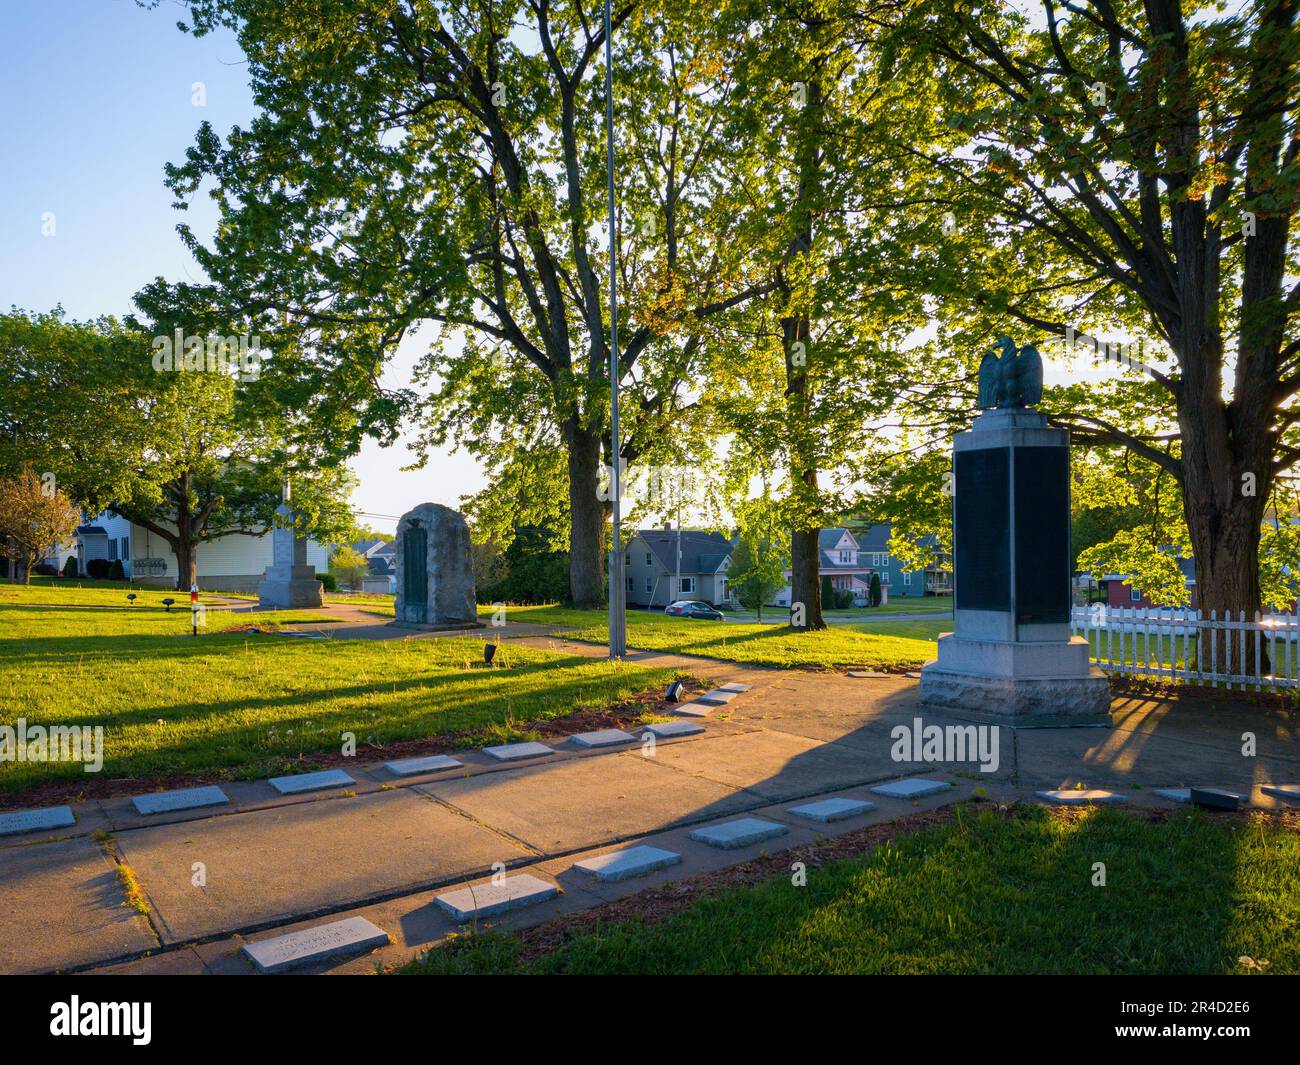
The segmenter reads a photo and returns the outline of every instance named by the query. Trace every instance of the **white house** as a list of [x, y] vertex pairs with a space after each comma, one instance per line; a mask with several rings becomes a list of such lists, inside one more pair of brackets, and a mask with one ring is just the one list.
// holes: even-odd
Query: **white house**
[[[86, 564], [93, 559], [120, 560], [128, 580], [172, 586], [177, 580], [178, 566], [169, 544], [153, 533], [107, 510], [77, 530], [77, 551], [81, 573], [85, 573]], [[265, 570], [272, 563], [272, 539], [270, 534], [255, 536], [236, 533], [198, 544], [196, 548], [196, 573], [198, 585], [206, 590], [255, 593]], [[324, 545], [309, 539], [307, 546], [307, 563], [315, 566], [318, 574], [328, 570], [329, 552]]]

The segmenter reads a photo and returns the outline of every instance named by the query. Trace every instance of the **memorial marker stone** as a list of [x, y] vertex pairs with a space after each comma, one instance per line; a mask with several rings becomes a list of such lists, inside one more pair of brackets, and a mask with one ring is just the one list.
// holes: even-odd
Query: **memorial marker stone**
[[582, 860], [575, 863], [574, 867], [604, 882], [613, 882], [640, 876], [680, 863], [682, 859], [679, 853], [646, 845], [638, 845], [626, 849]]
[[646, 730], [658, 739], [675, 738], [705, 732], [703, 727], [690, 721], [674, 721], [665, 723], [658, 723], [647, 726]]
[[424, 503], [401, 516], [396, 533], [396, 574], [395, 625], [438, 630], [483, 628], [478, 619], [470, 536], [466, 522], [458, 512], [440, 504]]
[[937, 659], [920, 670], [922, 705], [957, 717], [1021, 726], [1109, 725], [1109, 688], [1105, 675], [1090, 663], [1088, 641], [1070, 633], [1071, 585], [1070, 558], [1069, 439], [1067, 431], [1049, 427], [1046, 417], [1030, 408], [1041, 390], [1041, 359], [1031, 346], [1017, 351], [1009, 339], [1002, 338], [1003, 358], [987, 357], [981, 368], [981, 407], [994, 406], [975, 419], [970, 430], [954, 437], [954, 632], [939, 636]]
[[384, 763], [389, 772], [397, 776], [407, 776], [462, 767], [463, 763], [447, 755], [432, 755], [428, 756], [391, 761]]
[[915, 799], [928, 796], [949, 789], [952, 785], [946, 782], [917, 778], [906, 778], [871, 787], [869, 790], [884, 797], [903, 799]]
[[1120, 804], [1128, 801], [1123, 795], [1102, 789], [1061, 789], [1059, 790], [1045, 790], [1036, 792], [1037, 796], [1059, 805]]
[[743, 818], [732, 821], [703, 827], [689, 832], [689, 838], [719, 849], [738, 849], [786, 834], [789, 829], [785, 825], [757, 818]]
[[611, 728], [575, 734], [570, 738], [577, 746], [585, 748], [601, 748], [635, 742], [636, 737], [619, 729]]
[[390, 936], [383, 930], [362, 916], [345, 919], [260, 941], [245, 944], [243, 951], [260, 971], [266, 973], [280, 972], [297, 966], [350, 954], [361, 953], [390, 944]]
[[341, 770], [324, 770], [310, 773], [271, 778], [269, 782], [280, 794], [294, 794], [346, 786], [357, 783], [349, 774]]
[[789, 808], [787, 813], [822, 823], [829, 823], [843, 820], [857, 816], [875, 809], [875, 805], [867, 801], [837, 797]]
[[146, 815], [156, 814], [229, 803], [229, 798], [219, 786], [202, 786], [192, 788], [150, 793], [133, 797], [132, 802], [139, 814]]
[[483, 748], [483, 752], [496, 760], [508, 762], [551, 755], [556, 753], [553, 749], [536, 742], [521, 742], [512, 744], [492, 746]]
[[56, 807], [19, 811], [0, 815], [0, 836], [67, 827], [75, 825], [75, 818], [69, 806], [65, 805]]
[[316, 579], [315, 567], [306, 562], [307, 539], [296, 535], [296, 518], [290, 502], [290, 489], [287, 479], [283, 489], [283, 501], [277, 509], [275, 522], [271, 531], [272, 545], [272, 565], [267, 568], [258, 587], [259, 609], [298, 609], [319, 607], [323, 604], [322, 583]]
[[437, 905], [461, 923], [476, 919], [482, 919], [558, 897], [559, 891], [556, 886], [529, 874], [502, 877], [499, 883], [488, 882], [442, 894], [435, 898]]

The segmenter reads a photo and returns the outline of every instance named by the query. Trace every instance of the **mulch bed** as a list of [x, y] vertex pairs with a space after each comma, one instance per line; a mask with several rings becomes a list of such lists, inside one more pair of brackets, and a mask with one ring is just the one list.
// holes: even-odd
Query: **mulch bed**
[[[122, 778], [106, 778], [101, 774], [85, 774], [85, 780], [57, 781], [37, 785], [11, 795], [0, 793], [0, 810], [22, 809], [113, 798], [259, 777], [241, 778], [232, 770], [213, 770], [205, 772], [162, 774]], [[361, 745], [355, 757], [346, 757], [336, 750], [318, 753], [306, 753], [297, 758], [285, 758], [266, 772], [266, 776], [352, 765], [364, 760], [391, 760], [458, 751], [485, 744], [489, 734], [484, 728], [443, 733], [429, 737]], [[669, 716], [670, 706], [661, 688], [642, 692], [627, 700], [598, 711], [577, 711], [563, 716], [514, 724], [519, 732], [535, 732], [545, 739], [558, 739], [581, 732], [633, 726], [646, 715]], [[694, 678], [683, 677], [683, 701], [709, 687]]]

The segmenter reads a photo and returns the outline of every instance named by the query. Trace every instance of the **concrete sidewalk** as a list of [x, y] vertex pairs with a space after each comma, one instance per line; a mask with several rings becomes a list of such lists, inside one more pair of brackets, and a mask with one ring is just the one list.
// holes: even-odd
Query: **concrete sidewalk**
[[[394, 943], [373, 955], [316, 967], [330, 971], [358, 971], [404, 960], [456, 928], [432, 899], [443, 890], [489, 877], [495, 868], [523, 869], [561, 887], [559, 898], [501, 919], [520, 926], [679, 878], [963, 798], [982, 785], [991, 796], [1031, 798], [1037, 789], [1083, 785], [1121, 790], [1134, 803], [1162, 803], [1149, 789], [1207, 784], [1248, 792], [1261, 808], [1281, 806], [1258, 786], [1300, 783], [1300, 744], [1295, 717], [1281, 712], [1129, 697], [1115, 700], [1113, 729], [1000, 730], [984, 767], [972, 761], [899, 762], [897, 727], [956, 723], [916, 709], [917, 682], [897, 676], [853, 679], [836, 674], [762, 670], [712, 662], [711, 675], [753, 686], [700, 722], [703, 732], [681, 739], [634, 742], [610, 751], [584, 751], [571, 740], [550, 743], [556, 754], [520, 765], [500, 764], [481, 752], [457, 753], [462, 768], [398, 778], [377, 762], [348, 766], [355, 783], [344, 789], [281, 797], [264, 780], [224, 785], [230, 805], [152, 816], [137, 814], [128, 797], [77, 805], [74, 828], [0, 838], [0, 971], [13, 973], [112, 967], [127, 971], [252, 972], [240, 949], [246, 936], [258, 940], [358, 913], [388, 931]], [[606, 885], [575, 872], [573, 863], [631, 840], [681, 852], [683, 863], [638, 879]], [[781, 838], [733, 851], [716, 851], [688, 838], [690, 827], [741, 815], [763, 817], [788, 828]], [[869, 799], [876, 809], [850, 821], [816, 825], [788, 813], [794, 801], [833, 794]], [[917, 803], [868, 794], [866, 787], [891, 778], [920, 776], [956, 785]], [[150, 905], [147, 917], [122, 906], [118, 864], [133, 870]], [[1256, 756], [1242, 756], [1243, 732], [1255, 734]]]

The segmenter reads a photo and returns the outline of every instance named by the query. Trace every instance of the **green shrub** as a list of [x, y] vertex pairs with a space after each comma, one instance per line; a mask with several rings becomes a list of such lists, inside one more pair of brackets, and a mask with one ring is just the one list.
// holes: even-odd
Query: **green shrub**
[[317, 577], [322, 584], [324, 591], [333, 593], [337, 591], [337, 581], [335, 577], [332, 573], [327, 572], [323, 573], [318, 573]]
[[109, 572], [109, 580], [125, 581], [126, 577], [123, 562], [119, 559], [112, 561]]
[[107, 579], [111, 570], [111, 566], [107, 559], [91, 559], [86, 564], [86, 571], [89, 578], [97, 580], [102, 580]]
[[63, 576], [69, 578], [76, 578], [79, 574], [78, 556], [72, 555], [67, 558], [63, 568]]

